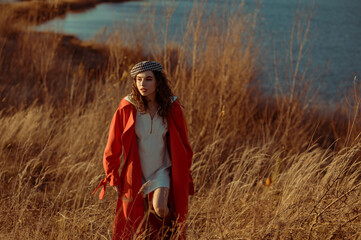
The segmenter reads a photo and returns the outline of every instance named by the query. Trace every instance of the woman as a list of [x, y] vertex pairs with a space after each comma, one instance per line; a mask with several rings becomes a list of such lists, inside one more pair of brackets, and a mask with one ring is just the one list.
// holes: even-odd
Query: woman
[[[162, 69], [161, 64], [153, 61], [143, 61], [135, 65], [131, 70], [130, 74], [133, 81], [131, 94], [122, 99], [118, 108], [113, 117], [110, 127], [108, 142], [104, 154], [103, 161], [106, 177], [97, 187], [103, 187], [99, 197], [103, 198], [108, 181], [118, 193], [118, 199], [112, 239], [129, 239], [137, 235], [146, 233], [153, 238], [159, 237], [162, 228], [176, 222], [176, 232], [171, 232], [172, 236], [179, 235], [181, 239], [185, 239], [185, 222], [188, 209], [188, 196], [194, 193], [193, 183], [190, 170], [193, 153], [188, 140], [186, 129], [186, 124], [179, 101], [172, 93]], [[120, 157], [123, 152], [123, 165], [119, 175]], [[167, 231], [168, 237], [171, 231]]]

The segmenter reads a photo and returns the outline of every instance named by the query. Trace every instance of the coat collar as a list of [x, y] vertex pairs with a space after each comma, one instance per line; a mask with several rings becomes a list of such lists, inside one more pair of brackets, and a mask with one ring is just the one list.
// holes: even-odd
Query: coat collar
[[[137, 105], [133, 102], [132, 101], [130, 95], [128, 95], [123, 99], [127, 100], [123, 103], [125, 105], [123, 106], [129, 105], [129, 103], [133, 105], [134, 106], [135, 106]], [[171, 102], [172, 104], [175, 100], [176, 102], [177, 96], [172, 96], [171, 98]]]

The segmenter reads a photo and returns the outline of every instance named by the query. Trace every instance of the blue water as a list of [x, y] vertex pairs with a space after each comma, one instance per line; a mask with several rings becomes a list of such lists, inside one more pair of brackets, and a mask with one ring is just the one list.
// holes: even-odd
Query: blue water
[[5, 3], [11, 3], [18, 2], [21, 0], [0, 0], [0, 4]]
[[[256, 34], [259, 38], [262, 52], [257, 62], [262, 69], [263, 87], [272, 90], [275, 76], [273, 62], [275, 51], [278, 60], [277, 69], [280, 75], [281, 85], [286, 77], [284, 73], [285, 68], [289, 70], [290, 61], [287, 57], [292, 26], [295, 21], [295, 16], [299, 11], [304, 18], [309, 7], [313, 7], [313, 14], [310, 31], [306, 44], [307, 52], [301, 65], [301, 73], [306, 69], [306, 56], [311, 56], [307, 76], [316, 80], [315, 87], [321, 87], [319, 94], [322, 100], [338, 102], [346, 92], [353, 87], [353, 81], [356, 75], [356, 81], [360, 83], [361, 69], [361, 0], [349, 0], [343, 1], [335, 0], [302, 1], [294, 0], [264, 0], [259, 7], [259, 24], [256, 30]], [[94, 39], [101, 41], [105, 39], [108, 34], [120, 26], [139, 29], [144, 32], [138, 21], [139, 17], [152, 15], [160, 25], [155, 27], [165, 27], [166, 11], [172, 1], [176, 8], [172, 15], [169, 27], [169, 36], [175, 41], [182, 41], [182, 30], [187, 20], [195, 1], [189, 0], [176, 1], [166, 0], [161, 1], [150, 0], [148, 1], [133, 1], [121, 3], [112, 3], [100, 4], [95, 8], [83, 13], [69, 13], [63, 18], [54, 19], [42, 25], [37, 29], [54, 30], [75, 35], [81, 39], [87, 40]], [[244, 12], [254, 12], [257, 4], [251, 0], [245, 0]], [[205, 9], [210, 10], [220, 3], [225, 4], [224, 1], [208, 0]], [[229, 0], [229, 6], [238, 5], [241, 1]], [[156, 6], [154, 13], [146, 6]]]

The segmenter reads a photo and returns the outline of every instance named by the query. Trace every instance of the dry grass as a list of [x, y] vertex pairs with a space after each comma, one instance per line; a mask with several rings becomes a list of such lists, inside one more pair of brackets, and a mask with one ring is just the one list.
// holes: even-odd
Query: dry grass
[[[144, 58], [157, 60], [165, 66], [176, 94], [182, 100], [188, 125], [189, 138], [195, 154], [192, 168], [196, 191], [190, 202], [188, 237], [194, 239], [361, 239], [361, 166], [361, 152], [360, 89], [355, 80], [355, 89], [336, 111], [325, 113], [313, 104], [304, 104], [303, 91], [294, 87], [294, 79], [299, 79], [293, 68], [290, 80], [290, 90], [272, 98], [263, 95], [258, 86], [256, 62], [258, 49], [253, 34], [255, 14], [248, 15], [239, 10], [236, 15], [225, 15], [222, 21], [203, 17], [208, 14], [195, 7], [191, 15], [192, 20], [186, 29], [185, 41], [181, 44], [175, 44], [168, 38], [146, 38], [137, 34], [130, 34], [134, 39], [126, 44], [121, 39], [121, 33], [130, 29], [121, 29], [104, 45], [80, 42], [72, 37], [46, 33], [42, 34], [16, 30], [8, 31], [6, 16], [1, 16], [0, 59], [1, 66], [0, 79], [1, 108], [0, 123], [0, 179], [2, 187], [0, 191], [0, 239], [110, 239], [116, 196], [115, 192], [109, 190], [102, 202], [90, 194], [104, 175], [101, 161], [111, 117], [121, 98], [129, 92], [127, 76], [130, 65]], [[201, 27], [201, 19], [210, 19], [202, 24], [213, 27]], [[159, 36], [150, 29], [151, 36]]]

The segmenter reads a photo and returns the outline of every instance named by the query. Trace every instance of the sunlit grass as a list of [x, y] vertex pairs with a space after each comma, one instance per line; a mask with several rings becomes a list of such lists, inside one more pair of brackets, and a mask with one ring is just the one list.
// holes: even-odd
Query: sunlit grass
[[[354, 90], [336, 112], [325, 113], [311, 104], [305, 105], [301, 98], [304, 90], [296, 89], [290, 80], [291, 90], [275, 97], [264, 96], [259, 87], [257, 76], [257, 45], [253, 35], [254, 13], [244, 14], [241, 8], [236, 15], [223, 16], [223, 20], [210, 19], [202, 24], [201, 10], [195, 6], [190, 16], [192, 22], [187, 26], [184, 42], [177, 44], [161, 37], [152, 40], [128, 29], [119, 29], [104, 45], [80, 42], [72, 37], [55, 34], [20, 31], [16, 28], [12, 32], [6, 31], [8, 22], [5, 15], [1, 15], [0, 62], [0, 97], [1, 101], [0, 130], [0, 197], [0, 239], [110, 239], [117, 193], [109, 189], [102, 202], [91, 194], [104, 174], [101, 161], [110, 120], [119, 102], [129, 91], [128, 67], [142, 59], [151, 59], [161, 62], [166, 69], [176, 95], [181, 99], [188, 126], [188, 134], [194, 153], [192, 172], [197, 193], [190, 199], [188, 239], [327, 239], [334, 238], [357, 239], [361, 233], [360, 163], [361, 153], [360, 88], [355, 80]], [[122, 43], [121, 33], [125, 31], [135, 38], [133, 42]], [[153, 37], [158, 34], [149, 27]]]

